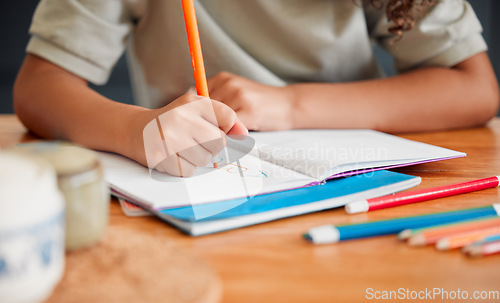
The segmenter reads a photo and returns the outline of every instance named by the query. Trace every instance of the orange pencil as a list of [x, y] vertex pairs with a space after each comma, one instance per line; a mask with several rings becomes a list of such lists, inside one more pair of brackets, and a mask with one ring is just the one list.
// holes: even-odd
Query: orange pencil
[[197, 92], [197, 94], [205, 97], [209, 98], [209, 95], [203, 58], [197, 22], [194, 5], [192, 0], [182, 0], [182, 4], [189, 46], [190, 51], [193, 70]]
[[420, 246], [432, 244], [436, 243], [439, 239], [450, 237], [454, 235], [459, 234], [466, 232], [473, 231], [485, 228], [494, 227], [500, 227], [500, 218], [496, 217], [492, 217], [494, 218], [483, 219], [466, 222], [440, 227], [425, 229], [418, 233], [412, 236], [408, 240], [408, 244], [412, 246]]
[[441, 239], [436, 243], [436, 248], [439, 250], [449, 250], [462, 247], [466, 245], [470, 244], [483, 238], [492, 235], [500, 233], [500, 226], [492, 227], [480, 229], [473, 231], [467, 232], [449, 237]]
[[[204, 97], [209, 98], [209, 94], [203, 58], [199, 34], [195, 10], [194, 4], [192, 0], [182, 0], [182, 4], [185, 23], [191, 58], [197, 94]], [[213, 161], [213, 167], [218, 169], [218, 163]]]

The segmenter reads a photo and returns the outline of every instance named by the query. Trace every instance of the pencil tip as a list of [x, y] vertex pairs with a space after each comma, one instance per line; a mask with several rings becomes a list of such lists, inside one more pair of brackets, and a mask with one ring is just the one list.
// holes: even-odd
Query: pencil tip
[[426, 240], [424, 235], [419, 234], [417, 235], [411, 236], [408, 240], [408, 245], [413, 246], [422, 246], [426, 245]]
[[436, 244], [436, 249], [441, 251], [448, 250], [449, 248], [449, 240], [446, 238], [442, 238], [444, 239], [440, 239]]
[[462, 251], [468, 256], [471, 257], [480, 257], [482, 256], [481, 247], [476, 245], [475, 245], [468, 246], [468, 249]]
[[406, 239], [410, 238], [412, 232], [411, 229], [407, 229], [402, 231], [398, 234], [398, 239], [401, 240], [408, 240]]

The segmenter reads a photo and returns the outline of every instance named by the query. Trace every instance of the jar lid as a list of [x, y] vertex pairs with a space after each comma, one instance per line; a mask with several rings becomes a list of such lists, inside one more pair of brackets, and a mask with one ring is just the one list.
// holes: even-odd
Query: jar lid
[[93, 151], [64, 142], [42, 142], [38, 143], [22, 144], [21, 148], [29, 152], [31, 152], [41, 156], [49, 161], [55, 169], [58, 175], [73, 174], [85, 171], [95, 166], [98, 160], [97, 154]]
[[0, 151], [0, 226], [9, 227], [14, 228], [42, 221], [62, 210], [63, 206], [63, 202], [62, 197], [58, 189], [56, 175], [54, 170], [48, 161], [40, 157], [17, 150]]

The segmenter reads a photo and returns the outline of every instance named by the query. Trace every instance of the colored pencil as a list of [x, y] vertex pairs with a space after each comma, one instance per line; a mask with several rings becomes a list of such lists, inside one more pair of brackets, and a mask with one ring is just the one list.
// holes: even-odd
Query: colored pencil
[[471, 247], [470, 249], [466, 251], [467, 256], [476, 257], [489, 256], [491, 255], [500, 254], [500, 241], [496, 241], [494, 242], [490, 242], [486, 243], [476, 246]]
[[480, 246], [487, 243], [495, 242], [500, 241], [500, 232], [499, 234], [488, 236], [472, 243], [467, 245], [462, 248], [462, 252], [466, 253], [471, 249], [477, 246]]
[[480, 246], [487, 243], [493, 242], [500, 241], [500, 234], [498, 234], [494, 235], [488, 236], [472, 243], [467, 245], [462, 248], [462, 251], [465, 253], [471, 248], [475, 246]]
[[500, 226], [494, 227], [489, 227], [454, 235], [449, 237], [443, 238], [436, 242], [436, 248], [439, 250], [449, 250], [462, 247], [472, 243], [488, 236], [494, 235], [500, 233]]
[[[182, 0], [182, 5], [190, 53], [197, 94], [204, 97], [209, 98], [209, 93], [204, 64], [200, 39], [195, 10], [193, 0]], [[211, 161], [214, 168], [218, 168], [218, 162]]]
[[490, 242], [493, 242], [500, 241], [500, 233], [498, 234], [492, 235], [484, 238], [476, 242], [477, 243], [482, 244]]
[[197, 22], [194, 4], [192, 0], [182, 0], [182, 4], [184, 17], [188, 40], [195, 82], [197, 93], [199, 95], [209, 98], [209, 94], [203, 58]]
[[408, 192], [404, 192], [366, 200], [362, 200], [350, 203], [345, 206], [345, 211], [350, 214], [365, 212], [398, 206], [430, 200], [455, 195], [491, 188], [498, 187], [500, 184], [500, 176], [496, 176], [488, 178], [462, 183], [412, 191]]
[[384, 235], [395, 234], [409, 228], [419, 228], [464, 220], [488, 216], [500, 215], [500, 204], [494, 204], [491, 206], [465, 209], [453, 211], [436, 213], [424, 215], [374, 221], [365, 223], [335, 226], [331, 225], [320, 226], [309, 230], [304, 236], [304, 238], [316, 244], [333, 243], [346, 240]]
[[438, 228], [431, 228], [414, 235], [408, 239], [408, 244], [411, 246], [421, 246], [433, 244], [444, 238], [451, 237], [455, 235], [460, 234], [467, 232], [472, 232], [483, 229], [496, 227], [500, 228], [500, 217], [493, 217], [495, 218], [484, 219], [461, 223], [444, 227]]
[[498, 216], [494, 215], [496, 216], [489, 216], [477, 218], [475, 218], [471, 220], [463, 220], [455, 222], [437, 225], [428, 227], [412, 229], [406, 229], [402, 231], [398, 234], [398, 239], [401, 240], [407, 240], [412, 237], [423, 232], [430, 230], [450, 227], [453, 226], [457, 226], [464, 223], [467, 223], [480, 221], [494, 218], [498, 218]]

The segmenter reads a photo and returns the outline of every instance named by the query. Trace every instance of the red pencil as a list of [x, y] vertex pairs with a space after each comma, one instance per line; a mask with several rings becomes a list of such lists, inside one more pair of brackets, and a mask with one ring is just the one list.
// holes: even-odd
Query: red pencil
[[350, 214], [365, 212], [392, 207], [414, 203], [455, 195], [491, 188], [498, 187], [500, 183], [500, 176], [497, 176], [488, 178], [462, 183], [437, 187], [401, 193], [365, 200], [358, 201], [347, 204], [345, 207], [346, 212]]

